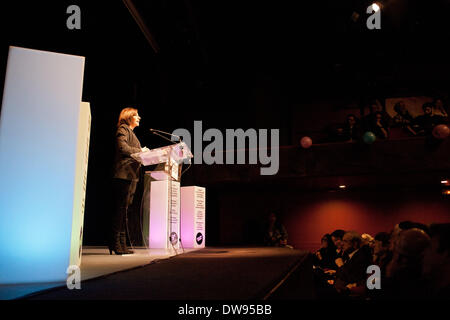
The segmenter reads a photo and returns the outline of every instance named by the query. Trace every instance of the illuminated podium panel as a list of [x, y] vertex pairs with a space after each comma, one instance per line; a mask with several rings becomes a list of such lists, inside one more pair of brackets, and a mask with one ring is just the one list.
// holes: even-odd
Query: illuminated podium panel
[[89, 142], [90, 118], [89, 104], [81, 103], [84, 66], [84, 57], [14, 47], [10, 47], [6, 72], [0, 123], [0, 284], [66, 281], [67, 276], [66, 272], [68, 265], [80, 263], [83, 219]]
[[196, 186], [191, 186], [187, 187], [181, 187], [181, 231], [181, 240], [184, 248], [204, 248], [205, 246], [205, 188]]
[[169, 179], [165, 180], [151, 182], [149, 222], [149, 248], [156, 249], [179, 249], [180, 247], [179, 239], [180, 231], [180, 183]]

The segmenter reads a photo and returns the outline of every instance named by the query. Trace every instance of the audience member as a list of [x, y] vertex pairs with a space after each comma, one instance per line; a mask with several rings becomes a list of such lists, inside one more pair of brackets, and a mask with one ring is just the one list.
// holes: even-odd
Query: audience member
[[423, 230], [416, 228], [411, 228], [400, 232], [395, 243], [395, 245], [392, 258], [386, 269], [386, 277], [382, 282], [382, 286], [383, 290], [379, 296], [382, 299], [411, 299], [424, 297], [426, 287], [422, 277], [422, 268], [424, 252], [426, 248], [430, 245], [430, 238]]
[[414, 125], [414, 119], [410, 114], [405, 105], [403, 101], [398, 101], [394, 106], [394, 111], [397, 113], [395, 117], [394, 115], [393, 122], [393, 127], [399, 127], [401, 128], [410, 135], [414, 136], [417, 135], [417, 134], [413, 127]]
[[424, 254], [423, 269], [423, 273], [428, 283], [429, 288], [428, 293], [430, 298], [439, 299], [450, 299], [450, 223], [444, 224], [432, 224], [430, 227], [431, 245], [425, 249]]
[[366, 245], [373, 250], [374, 246], [374, 239], [370, 234], [366, 233], [365, 233], [361, 235], [362, 241], [362, 245]]
[[285, 228], [281, 222], [277, 218], [276, 213], [270, 213], [268, 219], [265, 230], [264, 241], [265, 245], [269, 246], [273, 246], [292, 247], [287, 244], [288, 234]]
[[386, 268], [388, 264], [392, 258], [392, 251], [389, 250], [390, 238], [390, 234], [386, 232], [380, 232], [375, 235], [374, 247], [373, 258], [373, 264], [374, 264], [380, 267], [382, 277], [386, 275]]
[[389, 114], [385, 110], [381, 103], [377, 99], [372, 101], [368, 104], [369, 110], [369, 114], [363, 117], [363, 127], [364, 131], [371, 131], [375, 134], [372, 130], [379, 130], [379, 125], [377, 125], [378, 119], [376, 118], [380, 118], [380, 124], [385, 128], [390, 128], [392, 120]]
[[434, 98], [433, 105], [434, 107], [436, 112], [434, 113], [439, 114], [445, 119], [443, 120], [448, 120], [448, 109], [444, 104], [444, 102], [442, 98], [436, 98], [435, 100]]
[[331, 233], [331, 238], [336, 248], [337, 257], [336, 258], [335, 262], [337, 266], [338, 267], [342, 266], [347, 259], [348, 257], [346, 253], [344, 252], [343, 247], [343, 243], [342, 239], [345, 233], [345, 231], [341, 229], [337, 229]]
[[335, 262], [337, 255], [336, 247], [333, 242], [330, 234], [325, 234], [321, 240], [321, 248], [316, 251], [314, 259], [314, 265], [323, 269], [324, 270], [330, 269], [335, 270], [337, 269]]
[[386, 123], [383, 119], [383, 115], [381, 112], [377, 111], [374, 115], [370, 122], [368, 124], [368, 131], [370, 131], [375, 134], [376, 137], [382, 139], [387, 139], [389, 136], [389, 132], [388, 123]]
[[343, 134], [345, 138], [343, 138], [347, 141], [351, 141], [351, 142], [359, 140], [362, 134], [362, 132], [361, 127], [359, 123], [359, 119], [353, 114], [348, 114], [350, 115], [347, 115], [346, 121], [343, 128]]
[[416, 117], [414, 122], [418, 127], [418, 134], [425, 135], [431, 135], [432, 133], [433, 129], [436, 125], [445, 123], [445, 120], [443, 116], [433, 114], [433, 104], [431, 103], [424, 103], [422, 107], [424, 114]]
[[[381, 300], [410, 299], [421, 299], [425, 298], [440, 299], [450, 299], [450, 293], [450, 230], [450, 223], [426, 225], [411, 221], [403, 221], [395, 225], [392, 233], [378, 232], [373, 239], [368, 233], [361, 235], [354, 231], [335, 230], [330, 235], [326, 234], [322, 238], [322, 246], [316, 253], [314, 265], [314, 274], [317, 293], [319, 298], [332, 299], [340, 299], [357, 298]], [[372, 264], [377, 265], [381, 271], [381, 290], [367, 290], [367, 267]], [[336, 249], [335, 254], [345, 257], [337, 266], [333, 266], [336, 271], [330, 272], [321, 267], [325, 254], [331, 254], [332, 241]], [[328, 262], [332, 261], [331, 257]]]
[[352, 294], [354, 288], [365, 288], [367, 276], [366, 271], [368, 266], [372, 264], [372, 257], [367, 246], [362, 246], [362, 240], [361, 235], [354, 231], [345, 232], [343, 239], [343, 249], [348, 255], [348, 259], [343, 266], [338, 269], [336, 273], [336, 279], [334, 283], [334, 287], [338, 293], [345, 293]]

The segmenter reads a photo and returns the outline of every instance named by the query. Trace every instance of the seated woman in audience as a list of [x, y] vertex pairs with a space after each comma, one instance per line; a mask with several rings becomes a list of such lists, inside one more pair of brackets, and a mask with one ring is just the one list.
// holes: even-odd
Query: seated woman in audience
[[388, 264], [392, 258], [392, 251], [389, 250], [390, 240], [390, 234], [386, 232], [380, 232], [375, 235], [374, 247], [373, 260], [373, 264], [380, 266], [381, 275], [384, 276], [386, 272], [386, 268]]
[[343, 134], [345, 138], [346, 141], [351, 141], [351, 142], [360, 140], [360, 139], [362, 135], [362, 130], [360, 125], [359, 120], [354, 114], [351, 114], [347, 115], [346, 121], [343, 128]]
[[314, 265], [321, 268], [324, 270], [332, 269], [336, 271], [337, 267], [334, 261], [337, 257], [336, 247], [333, 242], [330, 234], [325, 234], [321, 240], [321, 248], [315, 252], [314, 261]]

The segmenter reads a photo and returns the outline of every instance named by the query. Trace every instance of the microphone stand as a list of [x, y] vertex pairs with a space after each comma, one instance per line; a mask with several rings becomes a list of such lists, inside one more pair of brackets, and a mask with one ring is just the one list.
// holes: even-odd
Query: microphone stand
[[162, 138], [174, 144], [177, 142], [175, 141], [173, 141], [169, 139], [168, 138], [163, 136], [156, 132], [151, 132], [154, 134], [161, 137]]
[[[162, 137], [161, 135], [157, 134], [157, 132], [160, 133], [165, 134], [170, 136], [175, 137], [178, 139], [178, 142], [182, 142], [182, 140], [180, 136], [169, 133], [161, 130], [153, 129], [149, 129], [152, 133], [157, 135], [161, 137]], [[174, 143], [176, 143], [176, 141], [170, 140], [168, 140]]]

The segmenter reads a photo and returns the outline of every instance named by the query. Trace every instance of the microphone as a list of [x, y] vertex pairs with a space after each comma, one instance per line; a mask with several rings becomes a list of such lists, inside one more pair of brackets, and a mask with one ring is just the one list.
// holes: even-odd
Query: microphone
[[154, 134], [159, 136], [173, 143], [176, 143], [176, 141], [170, 140], [163, 136], [157, 133], [160, 133], [168, 135], [172, 137], [176, 137], [180, 143], [181, 141], [182, 143], [182, 138], [180, 136], [176, 135], [160, 130], [150, 128], [149, 131]]

